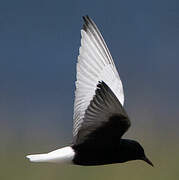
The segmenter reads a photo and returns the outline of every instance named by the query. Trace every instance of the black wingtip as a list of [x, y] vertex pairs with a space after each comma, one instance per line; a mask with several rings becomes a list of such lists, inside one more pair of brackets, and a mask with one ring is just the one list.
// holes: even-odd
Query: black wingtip
[[89, 24], [92, 22], [91, 18], [87, 15], [83, 16], [82, 17], [85, 23], [86, 24], [88, 25]]
[[83, 19], [85, 23], [87, 22], [89, 17], [87, 16], [89, 15], [84, 15], [86, 16], [82, 16]]
[[84, 20], [83, 29], [85, 31], [87, 31], [87, 27], [88, 27], [90, 20], [89, 22], [90, 19], [88, 15], [84, 15], [86, 16], [82, 16], [83, 20]]
[[89, 19], [89, 16], [87, 15], [81, 17], [84, 19], [82, 20]]

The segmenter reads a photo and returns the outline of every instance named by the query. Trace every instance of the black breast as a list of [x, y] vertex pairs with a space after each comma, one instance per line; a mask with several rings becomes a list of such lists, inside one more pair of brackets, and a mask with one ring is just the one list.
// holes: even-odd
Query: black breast
[[81, 165], [89, 165], [87, 166], [94, 165], [101, 165], [117, 163], [121, 163], [132, 160], [140, 159], [142, 158], [139, 158], [144, 156], [144, 152], [142, 147], [140, 146], [138, 142], [131, 140], [125, 139], [121, 139], [117, 142], [115, 142], [115, 145], [111, 146], [89, 146], [89, 144], [73, 145], [72, 148], [73, 148], [75, 152], [75, 156], [73, 160], [74, 164]]
[[89, 165], [87, 166], [94, 165], [102, 165], [116, 163], [118, 162], [116, 157], [119, 152], [118, 149], [111, 148], [107, 147], [96, 148], [92, 147], [80, 147], [80, 145], [78, 146], [73, 146], [73, 148], [75, 151], [75, 156], [73, 160], [74, 164], [81, 165]]

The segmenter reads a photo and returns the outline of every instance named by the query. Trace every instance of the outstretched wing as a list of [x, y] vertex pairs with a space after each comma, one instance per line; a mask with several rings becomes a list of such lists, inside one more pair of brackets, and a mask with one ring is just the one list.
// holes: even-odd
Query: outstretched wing
[[79, 50], [79, 53], [77, 65], [77, 76], [75, 96], [74, 109], [74, 113], [73, 120], [74, 118], [73, 135], [75, 140], [77, 135], [81, 127], [85, 116], [85, 112], [93, 99], [99, 81], [103, 81], [106, 85], [110, 87], [111, 90], [123, 106], [124, 101], [123, 86], [115, 66], [111, 55], [103, 38], [94, 22], [87, 16], [83, 17], [85, 23], [81, 32], [81, 46]]
[[108, 86], [103, 82], [99, 82], [99, 83], [95, 92], [95, 95], [89, 105], [85, 113], [85, 115], [83, 121], [79, 130], [76, 138], [75, 145], [82, 144], [86, 146], [94, 146], [92, 145], [99, 147], [109, 146], [109, 144], [117, 144], [113, 141], [119, 140], [121, 137], [127, 130], [130, 126], [130, 121], [125, 111], [120, 102]]

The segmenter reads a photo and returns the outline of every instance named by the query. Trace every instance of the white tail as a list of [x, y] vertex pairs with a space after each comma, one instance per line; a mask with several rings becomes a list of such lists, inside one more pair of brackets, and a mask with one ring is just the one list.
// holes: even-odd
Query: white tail
[[75, 153], [73, 149], [69, 146], [67, 147], [65, 147], [48, 153], [42, 154], [38, 154], [25, 156], [32, 162], [46, 162], [63, 163], [72, 163], [72, 161], [74, 157]]

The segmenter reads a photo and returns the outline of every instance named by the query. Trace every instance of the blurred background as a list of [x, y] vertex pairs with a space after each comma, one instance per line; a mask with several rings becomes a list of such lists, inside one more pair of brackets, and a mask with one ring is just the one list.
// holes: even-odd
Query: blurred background
[[[178, 180], [179, 176], [179, 110], [179, 69], [179, 0], [153, 0], [149, 1], [137, 0], [102, 1], [66, 0], [33, 0], [29, 1], [19, 0], [0, 0], [0, 7], [0, 180], [23, 180], [76, 179], [80, 180], [97, 179], [104, 179], [116, 180], [120, 179], [147, 180], [156, 179], [169, 180]], [[52, 164], [32, 164], [24, 156], [30, 153], [47, 152], [68, 145], [72, 140], [72, 122], [76, 67], [76, 61], [80, 44], [80, 30], [83, 24], [82, 16], [88, 14], [97, 24], [107, 43], [123, 82], [125, 94], [125, 107], [132, 121], [132, 125], [125, 137], [139, 140], [156, 168], [149, 167], [146, 163], [139, 161], [96, 167], [64, 166]]]

